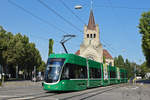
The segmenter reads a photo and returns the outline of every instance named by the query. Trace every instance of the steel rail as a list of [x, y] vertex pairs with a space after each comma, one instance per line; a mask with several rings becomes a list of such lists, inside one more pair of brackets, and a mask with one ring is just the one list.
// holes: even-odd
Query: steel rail
[[84, 100], [88, 98], [92, 97], [96, 95], [104, 93], [108, 91], [110, 91], [116, 88], [122, 87], [122, 83], [121, 85], [112, 85], [108, 87], [107, 85], [106, 87], [95, 90], [87, 92], [80, 93], [76, 95], [71, 96], [60, 99], [58, 100], [63, 100], [72, 99], [73, 98], [82, 96], [92, 93], [91, 95], [87, 96], [84, 97], [79, 100]]
[[[121, 86], [125, 84], [120, 84], [119, 85], [115, 85], [107, 86], [99, 89], [93, 88], [90, 89], [95, 89], [97, 90], [93, 90], [85, 92], [83, 91], [82, 93], [76, 94], [72, 96], [64, 97], [66, 98], [57, 98], [60, 100], [64, 100], [71, 99], [77, 97], [84, 96], [79, 100], [84, 100], [91, 97], [95, 96], [99, 94], [106, 93], [104, 92], [110, 91], [117, 88], [122, 87], [124, 86]], [[18, 99], [19, 100], [20, 99], [31, 100], [40, 98], [41, 99], [45, 97], [50, 97], [63, 94], [68, 92], [50, 92], [52, 93], [54, 94], [46, 94], [49, 93], [49, 92], [45, 93], [46, 92], [42, 92], [40, 93], [35, 94], [20, 96], [6, 98], [7, 100], [12, 99]], [[88, 94], [92, 93], [93, 94], [89, 95]], [[87, 94], [89, 96], [86, 96]], [[68, 93], [70, 93], [69, 91]], [[74, 93], [76, 93], [75, 91]]]

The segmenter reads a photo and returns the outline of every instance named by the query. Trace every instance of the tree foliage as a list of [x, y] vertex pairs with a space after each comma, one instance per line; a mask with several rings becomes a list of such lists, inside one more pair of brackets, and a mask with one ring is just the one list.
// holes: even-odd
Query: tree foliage
[[142, 77], [145, 77], [146, 73], [150, 72], [150, 68], [148, 68], [146, 62], [145, 62], [140, 66], [141, 68], [141, 72], [140, 73]]
[[122, 56], [120, 54], [119, 56], [114, 58], [114, 63], [117, 67], [122, 68], [124, 68], [124, 60]]
[[40, 66], [39, 65], [38, 71], [43, 72], [45, 71], [45, 67], [46, 65], [44, 61], [43, 60]]
[[48, 56], [53, 53], [53, 45], [54, 43], [53, 39], [49, 39], [49, 51]]
[[139, 73], [139, 68], [141, 68], [137, 66], [139, 65], [135, 64], [137, 63], [131, 62], [127, 59], [125, 61], [124, 59], [120, 54], [119, 56], [114, 58], [114, 65], [120, 68], [123, 68], [127, 70], [127, 74], [128, 78], [134, 77], [134, 69], [136, 65], [137, 69], [137, 73]]
[[105, 64], [106, 63], [106, 59], [104, 55], [103, 57], [103, 63]]
[[144, 12], [141, 17], [140, 20], [139, 27], [138, 25], [140, 34], [142, 34], [142, 49], [146, 59], [147, 67], [148, 65], [150, 69], [150, 11], [148, 12]]
[[36, 48], [34, 43], [30, 43], [29, 40], [29, 39], [26, 35], [22, 35], [19, 33], [15, 35], [14, 35], [10, 32], [5, 31], [3, 28], [3, 27], [0, 26], [0, 63], [3, 67], [5, 73], [11, 73], [13, 74], [15, 70], [16, 66], [18, 66], [19, 70], [21, 70], [28, 73], [28, 74], [31, 73], [35, 65], [38, 69], [39, 66], [43, 66], [44, 68], [44, 62], [42, 60], [40, 53], [37, 48]]

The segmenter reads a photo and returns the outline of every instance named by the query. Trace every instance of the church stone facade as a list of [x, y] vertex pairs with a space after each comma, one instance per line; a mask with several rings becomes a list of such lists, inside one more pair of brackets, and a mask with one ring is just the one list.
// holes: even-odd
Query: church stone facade
[[79, 57], [80, 56], [94, 60], [99, 62], [103, 62], [103, 52], [102, 43], [101, 45], [99, 37], [100, 33], [99, 35], [100, 32], [98, 24], [95, 24], [94, 15], [93, 16], [93, 12], [91, 9], [90, 14], [88, 25], [85, 25], [84, 28], [84, 38], [82, 44], [80, 46], [80, 53]]
[[103, 56], [105, 57], [105, 61], [107, 65], [112, 65], [112, 66], [114, 65], [114, 61], [112, 57], [106, 49], [103, 49], [102, 45], [100, 41], [100, 30], [98, 24], [95, 24], [95, 22], [93, 12], [91, 8], [90, 15], [88, 25], [85, 25], [84, 28], [84, 37], [83, 41], [80, 46], [80, 50], [77, 51], [76, 54], [77, 55], [90, 59], [95, 60], [95, 61], [103, 63]]

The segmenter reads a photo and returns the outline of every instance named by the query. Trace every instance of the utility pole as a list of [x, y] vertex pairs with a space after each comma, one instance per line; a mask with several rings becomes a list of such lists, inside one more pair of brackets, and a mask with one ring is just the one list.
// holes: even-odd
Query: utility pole
[[16, 66], [16, 79], [18, 79], [18, 66]]
[[2, 85], [2, 66], [0, 64], [0, 85]]
[[3, 66], [1, 66], [1, 70], [2, 76], [2, 86], [4, 83], [4, 75], [5, 75], [3, 70]]
[[76, 36], [74, 35], [64, 35], [62, 40], [60, 42], [62, 45], [66, 53], [68, 54], [68, 52], [64, 44], [66, 42], [72, 38]]
[[136, 66], [135, 64], [134, 71], [134, 75], [135, 79], [134, 82], [136, 86]]
[[36, 80], [36, 66], [34, 66], [34, 83]]
[[134, 75], [136, 79], [136, 66], [135, 64], [134, 71]]

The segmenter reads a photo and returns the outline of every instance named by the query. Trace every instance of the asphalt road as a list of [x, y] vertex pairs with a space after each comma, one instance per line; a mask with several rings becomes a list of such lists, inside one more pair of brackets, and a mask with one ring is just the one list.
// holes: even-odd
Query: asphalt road
[[58, 92], [47, 92], [42, 89], [41, 82], [36, 82], [36, 83], [29, 81], [19, 81], [17, 82], [12, 82], [4, 83], [6, 84], [2, 87], [0, 87], [0, 100], [150, 100], [150, 85], [148, 84], [131, 84], [113, 85], [111, 86], [94, 88], [81, 91], [73, 92], [62, 92], [64, 93]]

